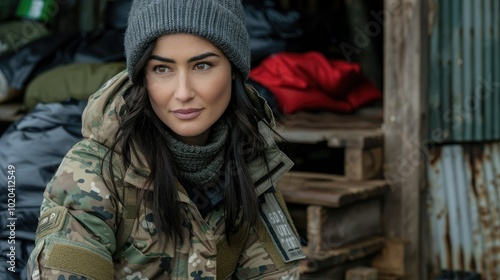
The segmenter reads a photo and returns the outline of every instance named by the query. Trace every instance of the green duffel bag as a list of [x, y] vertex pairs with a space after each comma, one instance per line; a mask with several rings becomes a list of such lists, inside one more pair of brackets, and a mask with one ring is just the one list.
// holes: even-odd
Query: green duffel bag
[[18, 49], [32, 41], [50, 33], [47, 28], [41, 23], [29, 20], [16, 20], [14, 21], [0, 23], [0, 55], [13, 51], [17, 51]]
[[62, 66], [52, 69], [41, 74], [36, 77], [29, 83], [25, 93], [24, 102], [24, 108], [28, 111], [32, 110], [37, 103], [46, 103], [61, 102], [70, 97], [79, 100], [86, 100], [90, 95], [94, 93], [107, 81], [127, 68], [124, 62], [114, 62], [112, 63], [75, 63]]

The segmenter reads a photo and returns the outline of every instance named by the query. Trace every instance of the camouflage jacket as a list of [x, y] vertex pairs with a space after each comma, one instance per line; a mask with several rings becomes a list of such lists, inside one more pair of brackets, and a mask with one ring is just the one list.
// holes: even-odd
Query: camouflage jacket
[[[36, 245], [28, 262], [28, 274], [31, 279], [194, 279], [200, 280], [223, 279], [299, 279], [297, 260], [303, 257], [296, 231], [287, 212], [285, 204], [276, 184], [280, 176], [291, 168], [292, 163], [277, 147], [268, 127], [260, 122], [259, 130], [269, 144], [266, 154], [269, 165], [268, 170], [261, 158], [250, 163], [250, 172], [261, 201], [260, 218], [250, 232], [238, 236], [246, 238], [229, 244], [225, 239], [224, 207], [218, 207], [203, 217], [180, 184], [176, 185], [181, 203], [180, 211], [184, 211], [190, 220], [184, 233], [184, 242], [161, 242], [153, 221], [153, 212], [146, 204], [131, 210], [136, 197], [121, 197], [123, 201], [133, 201], [126, 206], [106, 187], [111, 185], [111, 179], [101, 173], [101, 164], [110, 164], [102, 161], [115, 134], [124, 102], [123, 95], [131, 86], [125, 71], [110, 80], [91, 97], [83, 115], [83, 140], [78, 143], [67, 153], [54, 177], [48, 184], [45, 191], [36, 236]], [[112, 164], [119, 190], [133, 191], [144, 187], [146, 170], [125, 169], [118, 156]], [[260, 99], [249, 89], [249, 94], [253, 101]], [[126, 233], [123, 244], [118, 240], [125, 229]]]

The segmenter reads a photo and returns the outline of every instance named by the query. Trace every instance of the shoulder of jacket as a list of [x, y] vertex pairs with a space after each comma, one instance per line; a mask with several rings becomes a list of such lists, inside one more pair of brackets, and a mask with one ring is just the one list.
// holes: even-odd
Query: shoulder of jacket
[[106, 82], [102, 87], [89, 97], [87, 105], [82, 115], [82, 134], [84, 137], [92, 139], [107, 146], [111, 143], [119, 126], [120, 118], [124, 113], [125, 103], [123, 96], [132, 86], [126, 71], [123, 71]]

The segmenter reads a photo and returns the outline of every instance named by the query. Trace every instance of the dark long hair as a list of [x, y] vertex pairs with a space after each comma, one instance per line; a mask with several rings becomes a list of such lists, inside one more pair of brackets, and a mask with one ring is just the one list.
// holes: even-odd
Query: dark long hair
[[[187, 218], [182, 211], [178, 201], [177, 180], [175, 164], [172, 160], [171, 154], [164, 135], [169, 128], [157, 117], [152, 108], [145, 85], [145, 68], [154, 47], [153, 42], [147, 49], [133, 70], [132, 77], [133, 86], [125, 97], [125, 108], [126, 112], [121, 119], [121, 123], [114, 142], [107, 155], [111, 162], [116, 150], [120, 149], [121, 153], [117, 153], [123, 162], [126, 170], [132, 165], [132, 156], [142, 155], [144, 162], [138, 162], [139, 166], [131, 166], [135, 168], [147, 167], [150, 171], [146, 184], [152, 187], [152, 194], [144, 187], [137, 197], [137, 203], [150, 205], [153, 211], [153, 220], [158, 231], [164, 234], [167, 241], [173, 241], [177, 236], [182, 243], [182, 228]], [[231, 234], [239, 230], [248, 231], [256, 222], [258, 215], [259, 204], [255, 188], [248, 170], [248, 161], [258, 157], [264, 157], [265, 141], [259, 132], [257, 122], [265, 117], [254, 108], [246, 92], [243, 77], [237, 69], [233, 66], [233, 75], [231, 99], [227, 109], [222, 116], [229, 124], [229, 134], [225, 149], [225, 161], [223, 166], [224, 190], [224, 204], [226, 223], [226, 234], [228, 242]], [[113, 170], [110, 165], [107, 172], [114, 178]], [[113, 189], [117, 192], [116, 183], [112, 179]]]

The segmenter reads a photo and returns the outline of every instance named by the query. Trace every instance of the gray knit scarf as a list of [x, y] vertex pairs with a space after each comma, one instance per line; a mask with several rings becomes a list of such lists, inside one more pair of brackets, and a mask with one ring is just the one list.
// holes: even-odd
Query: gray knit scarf
[[219, 176], [214, 176], [220, 171], [223, 164], [225, 155], [224, 148], [229, 132], [228, 124], [224, 120], [220, 120], [212, 126], [209, 138], [206, 145], [202, 146], [190, 145], [176, 139], [171, 133], [167, 133], [167, 141], [175, 164], [177, 168], [179, 179], [193, 187], [204, 189], [211, 186], [215, 183]]

